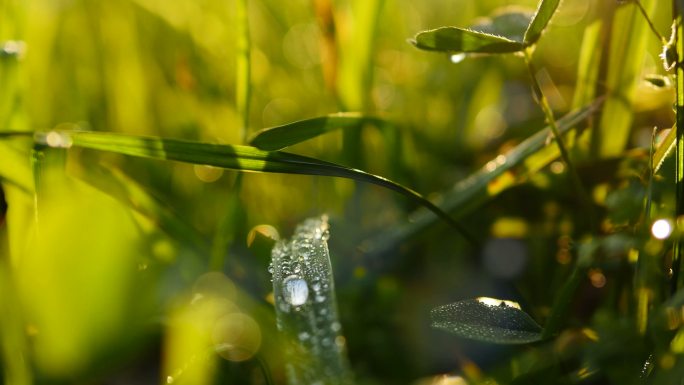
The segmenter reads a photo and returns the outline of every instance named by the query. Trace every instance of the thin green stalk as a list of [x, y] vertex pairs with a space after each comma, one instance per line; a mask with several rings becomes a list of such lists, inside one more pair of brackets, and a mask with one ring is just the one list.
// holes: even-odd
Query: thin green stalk
[[241, 142], [246, 144], [249, 130], [249, 117], [251, 90], [251, 44], [249, 32], [248, 5], [248, 0], [236, 0], [237, 36], [237, 62], [236, 85], [236, 108], [238, 113], [242, 120]]
[[[237, 112], [241, 118], [241, 144], [247, 143], [249, 134], [249, 121], [251, 90], [251, 43], [249, 29], [249, 23], [248, 0], [236, 0], [237, 38], [236, 87], [236, 106]], [[219, 222], [214, 236], [209, 264], [209, 269], [219, 271], [223, 268], [228, 250], [235, 237], [237, 219], [241, 209], [239, 194], [241, 189], [242, 174], [238, 174], [234, 184], [230, 190], [223, 217]]]
[[661, 42], [663, 45], [667, 44], [667, 40], [656, 28], [645, 9], [641, 3], [640, 0], [634, 0], [634, 2], [648, 24], [650, 28], [652, 31]]
[[[676, 138], [676, 217], [684, 215], [684, 67], [682, 67], [680, 59], [684, 57], [684, 33], [681, 28], [684, 10], [680, 7], [681, 5], [679, 1], [674, 1], [673, 4], [674, 9], [673, 14], [675, 16], [677, 24], [676, 37], [676, 49], [678, 60], [676, 67], [676, 129], [677, 131]], [[682, 238], [679, 238], [675, 243], [672, 265], [671, 293], [675, 293], [679, 286], [679, 282], [682, 258], [682, 249], [684, 245]]]
[[550, 130], [557, 144], [561, 158], [568, 169], [570, 176], [580, 198], [587, 211], [587, 215], [592, 229], [595, 229], [595, 220], [591, 200], [585, 188], [573, 163], [570, 158], [569, 153], [565, 145], [554, 117], [553, 112], [547, 99], [543, 93], [536, 77], [536, 71], [532, 62], [530, 52], [524, 49], [524, 59], [528, 69], [530, 77], [532, 81], [532, 86], [540, 106], [549, 125]]
[[553, 303], [550, 315], [542, 332], [541, 339], [543, 340], [553, 337], [559, 333], [565, 322], [576, 291], [586, 274], [586, 268], [578, 262], [573, 269], [570, 276], [563, 285], [559, 293], [556, 297]]

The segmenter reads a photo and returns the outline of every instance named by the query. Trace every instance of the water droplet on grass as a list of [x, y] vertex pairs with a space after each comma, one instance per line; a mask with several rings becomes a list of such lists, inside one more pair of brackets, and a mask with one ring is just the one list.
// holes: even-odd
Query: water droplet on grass
[[296, 306], [300, 306], [306, 303], [308, 298], [309, 290], [306, 281], [297, 276], [293, 275], [286, 278], [283, 282], [283, 294], [285, 301], [291, 305]]

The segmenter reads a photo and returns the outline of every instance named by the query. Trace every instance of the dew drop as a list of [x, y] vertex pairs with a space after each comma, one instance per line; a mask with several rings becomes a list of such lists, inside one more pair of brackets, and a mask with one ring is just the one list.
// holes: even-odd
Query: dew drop
[[309, 292], [308, 287], [306, 281], [297, 276], [293, 275], [286, 278], [283, 282], [283, 294], [285, 301], [291, 305], [296, 306], [303, 305], [307, 301]]
[[310, 337], [309, 333], [305, 332], [300, 332], [302, 333], [299, 333], [298, 337], [300, 341], [305, 341], [309, 339]]
[[331, 330], [335, 331], [333, 332], [338, 332], [341, 328], [341, 326], [339, 322], [333, 322], [331, 325]]

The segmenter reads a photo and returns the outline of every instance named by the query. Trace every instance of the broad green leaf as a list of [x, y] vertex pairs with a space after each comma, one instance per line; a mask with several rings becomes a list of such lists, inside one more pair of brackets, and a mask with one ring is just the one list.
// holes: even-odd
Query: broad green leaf
[[538, 6], [538, 8], [526, 32], [525, 31], [524, 41], [525, 45], [530, 45], [536, 43], [543, 31], [545, 29], [556, 10], [561, 0], [541, 0]]
[[414, 200], [447, 222], [472, 241], [463, 228], [435, 205], [418, 193], [385, 178], [347, 167], [313, 158], [278, 151], [268, 152], [249, 146], [215, 144], [169, 139], [110, 133], [83, 131], [52, 131], [36, 133], [35, 139], [37, 143], [53, 147], [79, 147], [153, 159], [177, 161], [195, 164], [200, 164], [242, 171], [284, 173], [341, 177], [374, 184], [396, 191]]
[[523, 45], [519, 42], [512, 40], [508, 38], [489, 34], [472, 30], [454, 27], [441, 27], [436, 29], [420, 32], [411, 41], [417, 48], [425, 50], [446, 52], [453, 53], [485, 53], [490, 54], [518, 52], [523, 49]]
[[260, 131], [250, 140], [250, 144], [260, 149], [269, 151], [278, 150], [304, 141], [337, 129], [359, 128], [368, 123], [375, 124], [381, 124], [382, 120], [372, 117], [364, 116], [359, 113], [339, 113], [326, 116], [303, 120], [275, 127], [264, 129]]
[[[337, 342], [342, 340], [341, 326], [338, 316], [331, 262], [327, 244], [329, 233], [327, 217], [305, 219], [305, 221], [297, 227], [291, 241], [278, 241], [272, 251], [271, 267], [276, 317], [279, 331], [284, 334], [288, 347], [287, 372], [289, 385], [301, 385], [319, 383], [329, 385], [351, 383], [351, 375], [344, 345]], [[320, 374], [325, 373], [324, 379]]]
[[[549, 144], [550, 129], [546, 127], [530, 137], [505, 154], [500, 155], [486, 163], [482, 168], [456, 184], [438, 199], [440, 208], [457, 218], [461, 218], [485, 202], [507, 189], [525, 180], [530, 175], [538, 171], [559, 157], [558, 147], [554, 143]], [[361, 247], [365, 252], [375, 254], [387, 252], [404, 240], [408, 239], [435, 223], [435, 219], [427, 212], [420, 209], [411, 215], [411, 221], [407, 224], [389, 229], [367, 240]], [[565, 134], [579, 123], [594, 114], [602, 103], [604, 99], [598, 99], [591, 105], [567, 115], [557, 121], [559, 132]]]
[[517, 303], [484, 297], [475, 299], [464, 300], [438, 307], [431, 311], [432, 327], [438, 328], [465, 338], [482, 341], [503, 344], [522, 344], [540, 341], [542, 328], [526, 313], [522, 311]]

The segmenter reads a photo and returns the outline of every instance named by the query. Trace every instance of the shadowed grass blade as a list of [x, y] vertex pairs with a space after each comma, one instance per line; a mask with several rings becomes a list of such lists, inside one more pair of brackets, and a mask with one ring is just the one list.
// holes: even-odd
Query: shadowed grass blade
[[39, 144], [55, 147], [78, 147], [111, 152], [140, 157], [163, 160], [167, 160], [206, 165], [242, 171], [282, 173], [341, 177], [374, 184], [400, 193], [414, 200], [454, 227], [473, 243], [474, 241], [460, 225], [435, 205], [418, 193], [385, 178], [347, 167], [313, 158], [278, 151], [268, 152], [250, 146], [214, 144], [179, 140], [109, 133], [82, 131], [53, 131], [36, 133], [35, 140]]
[[287, 341], [286, 346], [289, 385], [328, 384], [333, 385], [351, 384], [351, 374], [345, 352], [340, 323], [338, 319], [332, 270], [327, 243], [329, 235], [327, 218], [325, 217], [308, 219], [298, 226], [291, 241], [279, 241], [273, 249], [271, 266], [276, 315], [278, 328], [285, 336]]
[[505, 37], [493, 35], [472, 30], [454, 27], [441, 27], [436, 29], [420, 32], [410, 42], [419, 49], [452, 53], [479, 53], [496, 54], [518, 52], [524, 48], [523, 44]]
[[524, 41], [525, 45], [535, 44], [548, 24], [551, 18], [555, 12], [561, 0], [541, 0], [538, 6], [538, 8], [525, 34]]
[[517, 303], [490, 298], [482, 297], [479, 298], [460, 301], [450, 304], [437, 307], [431, 311], [432, 327], [444, 330], [462, 337], [475, 340], [503, 344], [522, 344], [540, 341], [542, 328], [526, 313], [522, 311]]
[[250, 140], [250, 144], [260, 149], [270, 151], [279, 150], [284, 148], [307, 140], [337, 129], [352, 129], [359, 128], [366, 124], [371, 124], [378, 125], [383, 124], [382, 120], [374, 117], [364, 116], [359, 113], [339, 113], [326, 116], [303, 120], [275, 127], [264, 129], [260, 131]]
[[[550, 132], [548, 127], [528, 138], [504, 155], [500, 155], [488, 162], [480, 169], [467, 178], [458, 182], [453, 188], [442, 195], [439, 205], [441, 209], [460, 219], [483, 203], [510, 187], [525, 180], [527, 176], [539, 170], [558, 157], [559, 153], [558, 148], [555, 144], [547, 145]], [[374, 254], [381, 254], [390, 250], [401, 242], [411, 237], [435, 223], [434, 218], [424, 210], [418, 210], [411, 217], [410, 222], [402, 226], [392, 228], [373, 237], [366, 241], [361, 247], [364, 252]], [[597, 111], [598, 107], [602, 104], [603, 99], [598, 99], [591, 105], [565, 116], [557, 121], [559, 132], [564, 134]]]

